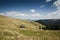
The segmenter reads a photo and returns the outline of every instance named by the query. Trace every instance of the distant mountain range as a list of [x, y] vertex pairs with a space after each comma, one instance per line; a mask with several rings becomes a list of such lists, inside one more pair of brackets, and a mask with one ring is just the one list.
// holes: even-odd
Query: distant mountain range
[[[60, 19], [46, 19], [44, 20], [40, 20], [34, 21], [45, 25], [46, 25], [47, 29], [56, 29], [60, 29]], [[49, 27], [50, 27], [51, 28], [49, 28]]]

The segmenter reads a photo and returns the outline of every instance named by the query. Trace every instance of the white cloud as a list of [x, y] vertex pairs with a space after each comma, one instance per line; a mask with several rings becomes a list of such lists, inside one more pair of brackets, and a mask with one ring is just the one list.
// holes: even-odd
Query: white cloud
[[51, 0], [46, 0], [46, 2], [49, 2], [53, 0]]
[[35, 13], [37, 14], [33, 14], [30, 16], [38, 17], [42, 15]]
[[16, 14], [16, 16], [25, 16], [25, 14]]
[[39, 7], [42, 8], [45, 6], [43, 5], [41, 6]]
[[57, 10], [60, 10], [60, 0], [56, 0], [58, 1], [54, 2], [54, 5], [57, 6]]
[[15, 16], [13, 17], [18, 16], [22, 16], [26, 15], [20, 12], [12, 11], [6, 11], [5, 14], [7, 16]]
[[37, 11], [35, 9], [31, 9], [30, 11], [31, 13], [35, 13]]
[[57, 14], [56, 12], [51, 12], [53, 13], [49, 13], [48, 16], [51, 16]]
[[27, 14], [15, 11], [7, 11], [3, 13], [0, 13], [0, 15], [10, 16], [11, 17], [24, 19], [40, 19], [38, 17], [42, 16], [38, 13], [31, 14]]
[[3, 13], [0, 13], [1, 14], [5, 14], [7, 16], [28, 16], [26, 17], [31, 16], [39, 16], [41, 15], [37, 13], [33, 14], [27, 14], [19, 12], [13, 11], [7, 11]]
[[58, 0], [54, 2], [54, 4], [57, 8], [57, 10], [53, 12], [48, 14], [48, 16], [54, 19], [60, 19], [60, 0]]
[[4, 13], [0, 13], [0, 15], [4, 15]]
[[40, 14], [36, 14], [36, 16], [40, 16]]
[[[47, 19], [60, 19], [60, 0], [55, 1], [53, 4], [54, 5], [57, 7], [57, 10], [51, 13], [46, 14], [48, 15], [43, 15], [40, 17]], [[46, 2], [49, 2], [53, 0], [51, 0], [46, 0]], [[42, 7], [43, 7], [43, 6], [42, 5]]]
[[[0, 13], [1, 15], [10, 16], [10, 17], [14, 17], [14, 18], [20, 18], [20, 19], [33, 19], [36, 20], [36, 19], [52, 19], [52, 18], [59, 18], [60, 14], [59, 13], [57, 14], [57, 11], [56, 12], [50, 13], [46, 15], [40, 14], [39, 13], [34, 13], [34, 14], [25, 14], [20, 12], [16, 12], [16, 11], [7, 11], [3, 13]], [[55, 17], [55, 15], [59, 15], [59, 16], [57, 16]], [[59, 11], [60, 12], [60, 11]], [[54, 16], [53, 15], [54, 15]], [[52, 16], [53, 16], [53, 17]]]

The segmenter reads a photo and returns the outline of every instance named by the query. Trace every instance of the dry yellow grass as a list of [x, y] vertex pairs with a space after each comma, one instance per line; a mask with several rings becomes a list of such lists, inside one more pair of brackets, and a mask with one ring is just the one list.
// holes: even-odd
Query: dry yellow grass
[[[60, 40], [60, 30], [47, 30], [45, 31], [41, 29], [38, 29], [39, 26], [43, 27], [42, 26], [44, 25], [34, 22], [26, 21], [27, 20], [23, 20], [19, 19], [21, 20], [17, 19], [4, 16], [0, 16], [0, 40]], [[22, 24], [24, 24], [26, 28], [20, 28], [18, 27]]]

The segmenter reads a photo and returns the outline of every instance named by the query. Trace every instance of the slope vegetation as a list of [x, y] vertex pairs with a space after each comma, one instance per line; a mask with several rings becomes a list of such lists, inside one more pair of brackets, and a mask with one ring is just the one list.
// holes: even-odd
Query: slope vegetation
[[[1, 16], [0, 14], [0, 40], [60, 40], [60, 29], [59, 31], [55, 30], [56, 31], [52, 30], [48, 30], [44, 31], [38, 28], [43, 26], [44, 25], [34, 22], [32, 22], [24, 20], [12, 18], [4, 16]], [[21, 23], [22, 24], [25, 25], [25, 28], [20, 28]]]

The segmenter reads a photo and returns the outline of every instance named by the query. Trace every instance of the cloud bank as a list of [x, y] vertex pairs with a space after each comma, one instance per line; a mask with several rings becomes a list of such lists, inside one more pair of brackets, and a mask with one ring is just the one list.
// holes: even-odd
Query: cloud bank
[[60, 19], [60, 0], [58, 0], [53, 3], [57, 8], [58, 9], [54, 12], [48, 14], [49, 16], [53, 16], [51, 17], [55, 19]]
[[51, 0], [46, 0], [46, 2], [49, 2], [53, 0]]
[[30, 10], [31, 13], [35, 13], [37, 11], [33, 9]]

